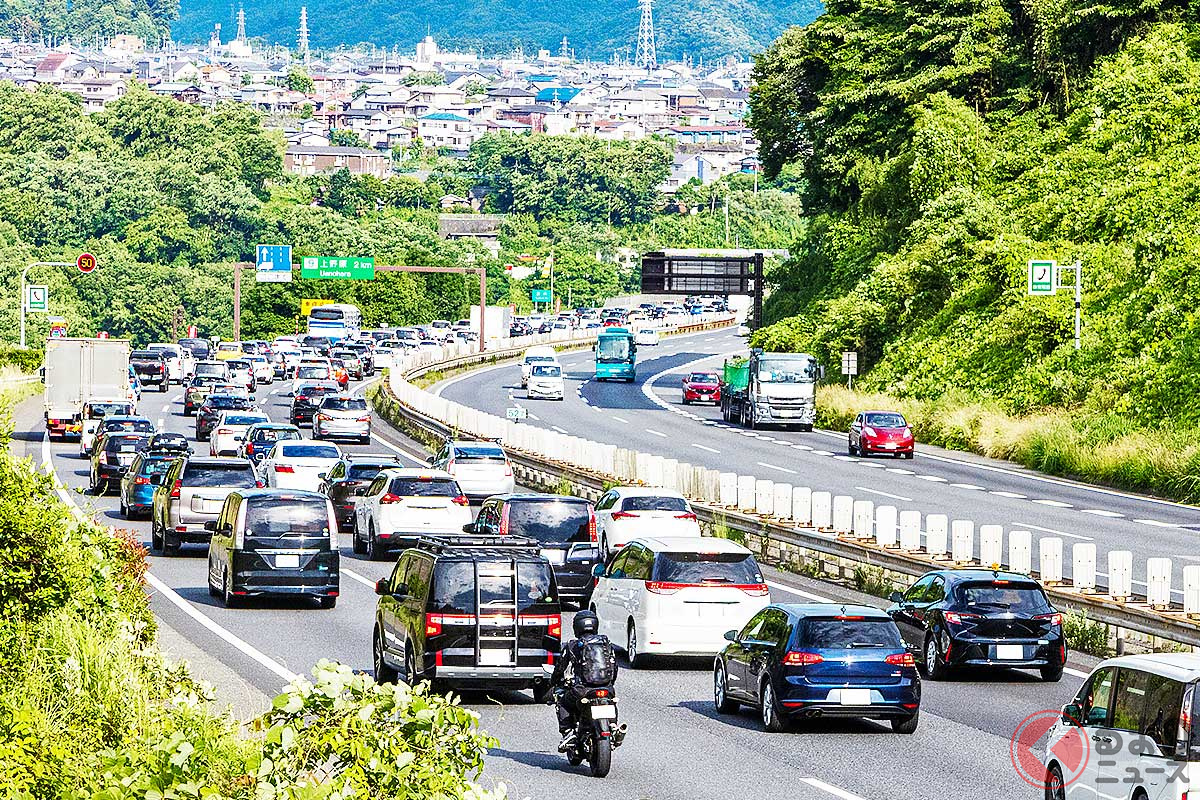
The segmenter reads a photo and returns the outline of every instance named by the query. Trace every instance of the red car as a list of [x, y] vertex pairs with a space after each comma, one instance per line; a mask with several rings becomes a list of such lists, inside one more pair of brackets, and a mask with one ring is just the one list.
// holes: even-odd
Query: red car
[[869, 411], [858, 414], [850, 427], [848, 439], [848, 454], [866, 457], [873, 453], [890, 454], [896, 457], [912, 458], [914, 451], [914, 438], [911, 430], [902, 414], [888, 411]]
[[716, 372], [692, 372], [685, 377], [682, 382], [683, 404], [687, 405], [693, 402], [712, 402], [718, 406], [721, 400], [720, 379]]

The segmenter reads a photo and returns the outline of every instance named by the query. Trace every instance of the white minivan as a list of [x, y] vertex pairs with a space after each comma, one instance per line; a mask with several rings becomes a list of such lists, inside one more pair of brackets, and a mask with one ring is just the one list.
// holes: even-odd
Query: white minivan
[[1024, 776], [1030, 782], [1045, 780], [1045, 797], [1060, 800], [1111, 798], [1154, 800], [1188, 798], [1190, 787], [1200, 785], [1200, 668], [1200, 653], [1156, 653], [1111, 658], [1095, 667], [1072, 702], [1063, 707], [1061, 715], [1045, 737], [1044, 775]]
[[527, 384], [527, 399], [540, 399], [563, 400], [565, 389], [562, 373], [562, 367], [557, 363], [536, 363], [531, 365], [531, 369]]
[[721, 538], [664, 537], [642, 537], [628, 542], [606, 566], [596, 565], [596, 584], [589, 603], [599, 618], [599, 632], [608, 636], [614, 643], [624, 643], [629, 662], [633, 667], [645, 666], [648, 655], [713, 656], [726, 646], [725, 631], [741, 628], [753, 615], [770, 603], [769, 589], [751, 550], [737, 543]]
[[558, 364], [557, 355], [553, 347], [541, 345], [528, 348], [523, 355], [521, 362], [521, 388], [527, 388], [533, 364]]

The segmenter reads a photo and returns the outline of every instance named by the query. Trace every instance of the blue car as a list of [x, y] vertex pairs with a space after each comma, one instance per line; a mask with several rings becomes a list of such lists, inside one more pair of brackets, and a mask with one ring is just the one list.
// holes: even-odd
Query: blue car
[[726, 632], [729, 643], [716, 658], [714, 666], [714, 701], [719, 714], [735, 713], [742, 704], [759, 709], [764, 727], [771, 732], [785, 731], [792, 720], [825, 717], [887, 719], [896, 733], [911, 734], [917, 729], [921, 691], [920, 679], [913, 656], [906, 648], [895, 622], [883, 611], [867, 606], [826, 604], [772, 604], [751, 618], [741, 631]]
[[156, 487], [155, 476], [161, 476], [178, 456], [153, 452], [142, 452], [137, 455], [122, 476], [119, 493], [121, 514], [126, 519], [150, 515], [153, 503], [153, 494]]

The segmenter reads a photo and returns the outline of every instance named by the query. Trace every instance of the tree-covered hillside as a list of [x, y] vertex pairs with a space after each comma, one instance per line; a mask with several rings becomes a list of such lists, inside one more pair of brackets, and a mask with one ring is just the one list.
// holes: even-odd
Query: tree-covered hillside
[[172, 23], [178, 18], [179, 0], [8, 0], [0, 5], [0, 32], [5, 36], [24, 41], [47, 39], [61, 40], [68, 37], [75, 41], [89, 42], [98, 37], [109, 37], [122, 33], [140, 36], [150, 44], [157, 44], [170, 30]]
[[[286, 0], [276, 3], [249, 0], [245, 3], [248, 33], [274, 43], [295, 44], [300, 7], [307, 6], [313, 46], [326, 47], [362, 42], [408, 49], [429, 32], [446, 48], [482, 48], [486, 53], [509, 52], [520, 43], [528, 53], [544, 47], [556, 53], [565, 35], [578, 58], [605, 59], [636, 44], [639, 16], [636, 0], [597, 3], [580, 0], [449, 0], [445, 2], [422, 0], [402, 4], [373, 0], [350, 4], [331, 0]], [[806, 25], [821, 11], [820, 0], [690, 0], [686, 2], [658, 2], [655, 11], [659, 56], [678, 57], [685, 53], [710, 61], [730, 55], [745, 58], [762, 49], [789, 24]], [[180, 20], [172, 29], [177, 41], [204, 41], [216, 22], [222, 23], [223, 29], [232, 30], [237, 6], [221, 0], [182, 0]]]

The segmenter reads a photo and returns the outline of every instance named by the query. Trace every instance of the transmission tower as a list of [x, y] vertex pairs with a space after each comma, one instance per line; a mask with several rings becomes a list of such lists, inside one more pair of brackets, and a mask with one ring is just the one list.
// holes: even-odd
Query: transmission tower
[[236, 40], [239, 42], [244, 43], [246, 40], [245, 17], [244, 6], [240, 6], [237, 15], [237, 29]]
[[301, 57], [307, 62], [309, 55], [309, 33], [306, 7], [301, 7], [298, 39], [298, 47]]
[[635, 63], [649, 71], [657, 68], [657, 62], [652, 7], [653, 0], [638, 0], [641, 13], [636, 50]]

